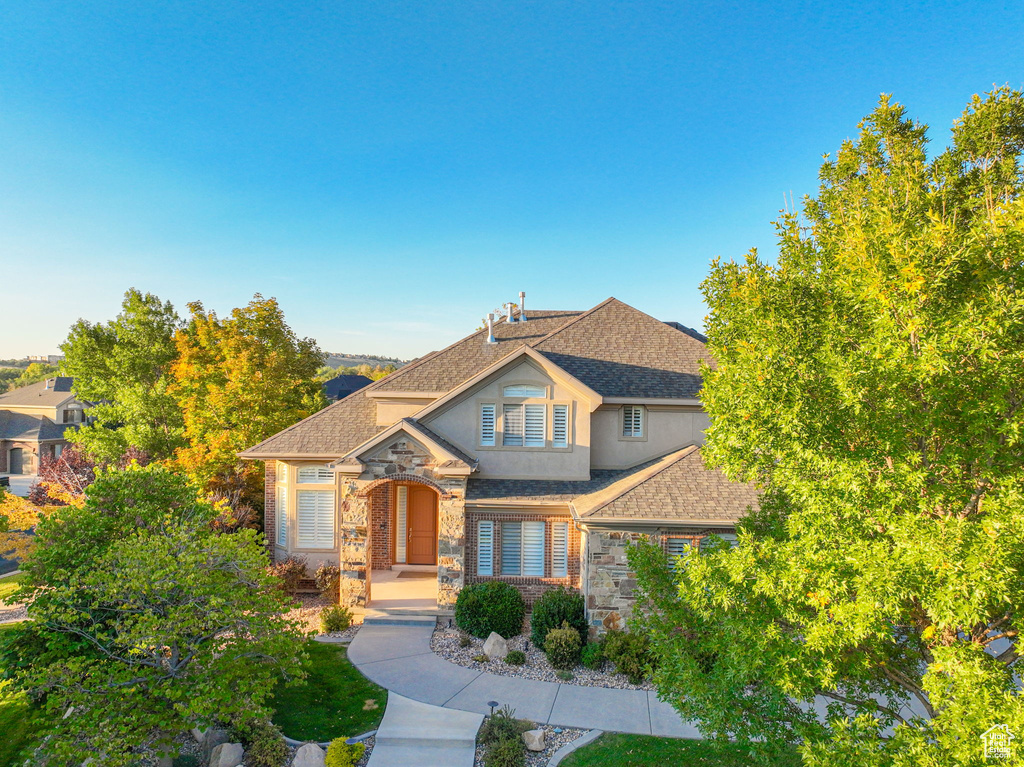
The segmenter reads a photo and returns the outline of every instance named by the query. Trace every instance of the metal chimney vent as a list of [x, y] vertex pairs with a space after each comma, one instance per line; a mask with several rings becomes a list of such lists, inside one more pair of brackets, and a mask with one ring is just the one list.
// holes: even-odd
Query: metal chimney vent
[[487, 314], [487, 325], [488, 333], [487, 344], [493, 344], [497, 343], [493, 333], [493, 324], [494, 316], [493, 312]]
[[527, 318], [525, 310], [525, 292], [521, 291], [519, 293], [519, 311], [520, 321], [527, 322]]

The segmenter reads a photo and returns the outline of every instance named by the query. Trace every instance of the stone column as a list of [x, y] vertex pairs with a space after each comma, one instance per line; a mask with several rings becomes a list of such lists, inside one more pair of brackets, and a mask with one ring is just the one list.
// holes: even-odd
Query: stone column
[[465, 583], [465, 552], [466, 544], [465, 521], [465, 492], [466, 480], [462, 478], [446, 478], [440, 482], [446, 493], [439, 498], [438, 520], [438, 588], [437, 603], [439, 609], [453, 610], [458, 593]]
[[368, 529], [370, 506], [369, 496], [358, 496], [353, 493], [351, 485], [343, 481], [340, 494], [340, 524], [339, 535], [341, 576], [340, 583], [340, 604], [347, 607], [365, 608], [368, 600], [367, 573], [369, 565], [369, 554]]

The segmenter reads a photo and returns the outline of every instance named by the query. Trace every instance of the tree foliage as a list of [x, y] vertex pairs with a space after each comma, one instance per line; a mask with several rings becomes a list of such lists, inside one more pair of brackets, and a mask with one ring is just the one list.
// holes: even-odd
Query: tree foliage
[[281, 671], [295, 672], [298, 654], [297, 627], [284, 617], [287, 601], [267, 571], [262, 537], [251, 529], [223, 535], [210, 527], [218, 512], [182, 478], [159, 466], [143, 467], [134, 464], [123, 470], [100, 471], [81, 508], [64, 507], [39, 522], [39, 546], [27, 565], [31, 620], [5, 640], [3, 665], [18, 684], [44, 699], [57, 724], [44, 749], [60, 764], [79, 763], [89, 755], [100, 765], [127, 765], [138, 747], [159, 747], [174, 735], [197, 725], [270, 714], [265, 704]]
[[38, 505], [81, 505], [86, 489], [95, 477], [96, 464], [80, 449], [73, 445], [63, 449], [60, 456], [44, 455], [40, 460], [37, 482], [31, 487], [28, 499]]
[[288, 325], [275, 298], [265, 299], [257, 294], [245, 308], [235, 309], [223, 320], [197, 302], [189, 304], [191, 317], [186, 327], [176, 335], [177, 357], [172, 368], [174, 394], [184, 415], [186, 445], [177, 450], [177, 461], [195, 482], [207, 487], [236, 471], [255, 472], [252, 466], [243, 470], [236, 453], [257, 443], [323, 407], [325, 403], [316, 372], [325, 358], [311, 338], [298, 338]]
[[184, 423], [179, 406], [169, 392], [169, 368], [177, 353], [172, 336], [182, 323], [172, 305], [149, 293], [144, 294], [133, 288], [126, 292], [120, 314], [111, 322], [94, 324], [82, 319], [75, 323], [61, 349], [66, 356], [61, 366], [63, 374], [74, 377], [73, 391], [79, 398], [95, 403], [88, 411], [91, 423], [68, 433], [68, 437], [99, 462], [114, 463], [131, 448], [140, 449], [156, 460], [170, 458], [184, 443]]
[[[706, 371], [703, 399], [711, 421], [704, 458], [736, 479], [759, 481], [766, 490], [761, 509], [742, 525], [739, 548], [715, 547], [709, 555], [688, 557], [677, 576], [654, 547], [639, 547], [631, 555], [639, 573], [643, 624], [662, 662], [655, 676], [660, 690], [685, 716], [696, 717], [707, 734], [803, 742], [804, 762], [815, 765], [965, 765], [981, 763], [981, 733], [998, 723], [1024, 735], [1024, 709], [1014, 677], [1024, 589], [1024, 450], [1021, 443], [1024, 398], [1024, 206], [1021, 165], [1024, 142], [1024, 98], [1020, 92], [1002, 89], [973, 99], [953, 128], [950, 148], [928, 159], [925, 129], [887, 98], [860, 124], [860, 134], [822, 164], [819, 196], [778, 222], [779, 256], [775, 267], [750, 254], [743, 263], [715, 263], [703, 288], [710, 308], [707, 336], [718, 367]], [[827, 723], [807, 708], [813, 700], [829, 706]]]

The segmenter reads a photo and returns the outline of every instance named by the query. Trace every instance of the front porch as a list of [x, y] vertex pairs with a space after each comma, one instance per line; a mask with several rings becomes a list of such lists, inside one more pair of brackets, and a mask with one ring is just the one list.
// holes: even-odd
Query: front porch
[[383, 612], [391, 614], [424, 615], [439, 615], [445, 612], [439, 609], [437, 602], [438, 586], [437, 565], [419, 565], [397, 564], [388, 569], [375, 570], [371, 572], [367, 612]]

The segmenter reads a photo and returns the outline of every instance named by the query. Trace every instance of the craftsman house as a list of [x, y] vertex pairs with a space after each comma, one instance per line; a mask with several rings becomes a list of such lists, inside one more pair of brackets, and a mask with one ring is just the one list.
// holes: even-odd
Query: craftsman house
[[[393, 595], [397, 583], [423, 597], [424, 578], [431, 609], [450, 610], [462, 585], [497, 578], [513, 583], [529, 599], [560, 583], [583, 591], [594, 628], [621, 628], [632, 604], [633, 581], [624, 554], [629, 540], [652, 535], [672, 554], [683, 554], [713, 534], [731, 539], [735, 523], [757, 500], [754, 487], [734, 483], [703, 465], [699, 450], [708, 421], [698, 396], [701, 387], [700, 362], [712, 362], [700, 334], [675, 323], [663, 323], [613, 298], [587, 311], [515, 311], [449, 347], [421, 358], [242, 453], [242, 458], [266, 462], [266, 532], [274, 559], [303, 555], [311, 571], [322, 561], [341, 564], [343, 602], [355, 608], [379, 606], [377, 588]], [[396, 574], [419, 577], [396, 582]]]
[[0, 395], [0, 473], [21, 474], [35, 474], [43, 456], [57, 457], [68, 443], [64, 435], [67, 429], [76, 427], [86, 420], [85, 412], [90, 404], [77, 399], [71, 390], [73, 379], [69, 377], [54, 377], [41, 382], [18, 388]]

